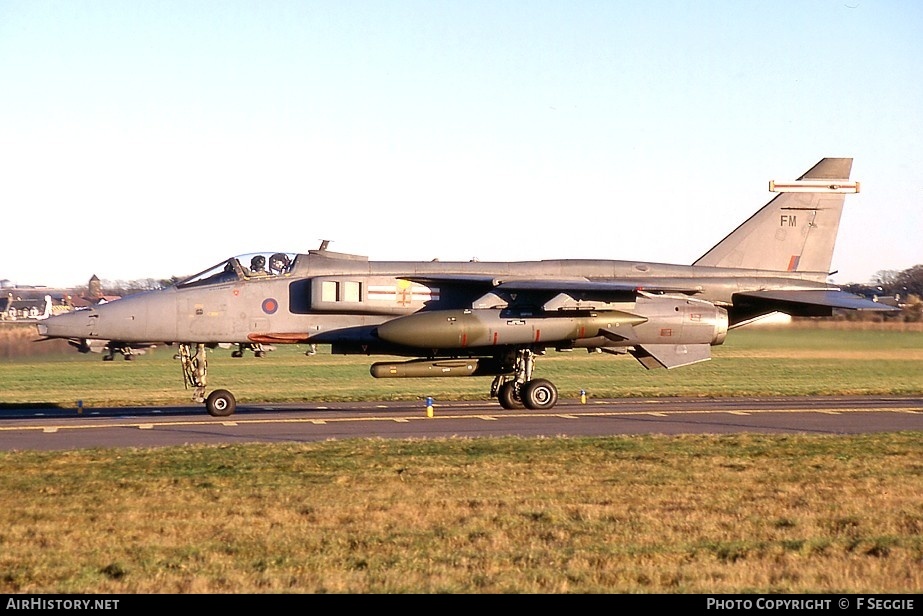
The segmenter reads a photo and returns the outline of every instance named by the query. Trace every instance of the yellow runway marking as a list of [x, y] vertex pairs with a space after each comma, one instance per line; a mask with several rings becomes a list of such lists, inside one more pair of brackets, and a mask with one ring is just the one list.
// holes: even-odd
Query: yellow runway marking
[[923, 414], [923, 408], [913, 407], [896, 407], [892, 408], [838, 408], [816, 409], [750, 409], [738, 410], [718, 409], [662, 411], [596, 411], [555, 414], [525, 412], [470, 415], [454, 414], [438, 414], [433, 417], [418, 414], [395, 417], [381, 416], [362, 416], [320, 419], [314, 418], [290, 418], [244, 419], [220, 422], [213, 420], [191, 420], [147, 422], [122, 422], [109, 424], [89, 423], [77, 424], [0, 426], [0, 432], [21, 431], [40, 431], [46, 433], [54, 433], [64, 430], [81, 430], [119, 428], [151, 429], [181, 427], [222, 425], [228, 427], [262, 424], [276, 424], [280, 423], [324, 425], [333, 423], [370, 422], [381, 421], [403, 423], [432, 420], [462, 420], [479, 419], [485, 421], [497, 421], [505, 419], [555, 417], [565, 419], [578, 419], [586, 417], [630, 417], [634, 416], [675, 417], [698, 415], [732, 414], [744, 416], [766, 414], [790, 414], [809, 413], [833, 415], [870, 412], [881, 413]]

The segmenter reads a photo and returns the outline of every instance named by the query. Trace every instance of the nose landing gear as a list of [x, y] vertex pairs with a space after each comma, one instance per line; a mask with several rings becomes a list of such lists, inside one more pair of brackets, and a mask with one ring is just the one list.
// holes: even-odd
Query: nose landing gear
[[236, 399], [229, 391], [222, 389], [215, 390], [206, 397], [205, 393], [207, 378], [207, 351], [205, 345], [200, 343], [195, 345], [195, 352], [192, 352], [191, 345], [187, 343], [178, 344], [179, 348], [178, 355], [182, 365], [186, 387], [194, 388], [193, 400], [200, 403], [204, 402], [209, 415], [216, 417], [226, 417], [232, 415], [236, 409]]

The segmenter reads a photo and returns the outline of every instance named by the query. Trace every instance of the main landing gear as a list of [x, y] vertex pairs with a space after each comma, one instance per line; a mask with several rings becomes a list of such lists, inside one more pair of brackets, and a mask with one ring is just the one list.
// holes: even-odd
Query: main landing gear
[[208, 413], [215, 417], [224, 417], [232, 415], [236, 409], [236, 399], [229, 391], [222, 389], [215, 390], [206, 397], [205, 391], [207, 376], [207, 353], [205, 345], [200, 343], [195, 345], [195, 352], [192, 351], [190, 344], [182, 343], [179, 347], [179, 358], [181, 362], [186, 386], [194, 388], [193, 400], [197, 402], [204, 402]]
[[114, 359], [115, 353], [123, 354], [124, 360], [129, 361], [133, 360], [134, 356], [132, 348], [129, 346], [114, 342], [110, 342], [107, 346], [107, 354], [102, 357], [103, 361], [113, 361]]
[[491, 397], [497, 397], [503, 409], [512, 410], [526, 408], [533, 410], [545, 410], [553, 408], [556, 404], [558, 399], [558, 393], [556, 387], [549, 381], [545, 379], [532, 379], [535, 352], [530, 349], [520, 349], [515, 352], [513, 375], [496, 375], [491, 387]]
[[[553, 408], [558, 400], [558, 390], [548, 379], [532, 379], [535, 352], [531, 349], [519, 349], [503, 360], [503, 365], [513, 365], [512, 371], [496, 376], [492, 383], [490, 395], [497, 398], [504, 409], [512, 410], [526, 408], [532, 410], [545, 410]], [[186, 387], [194, 389], [193, 400], [205, 404], [208, 414], [215, 417], [228, 417], [236, 411], [236, 399], [230, 391], [223, 389], [216, 389], [206, 396], [207, 368], [206, 345], [199, 343], [194, 346], [188, 343], [178, 344], [177, 356], [181, 361]]]
[[233, 351], [231, 355], [235, 358], [241, 358], [247, 350], [253, 351], [254, 355], [259, 358], [265, 356], [266, 352], [260, 343], [240, 343], [237, 350]]

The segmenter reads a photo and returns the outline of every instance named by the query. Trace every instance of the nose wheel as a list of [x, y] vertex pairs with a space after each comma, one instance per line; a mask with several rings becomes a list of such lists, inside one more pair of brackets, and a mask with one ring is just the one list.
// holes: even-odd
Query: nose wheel
[[236, 409], [236, 400], [232, 393], [224, 389], [219, 389], [212, 392], [206, 397], [205, 393], [207, 377], [207, 352], [204, 344], [197, 344], [193, 353], [190, 344], [183, 343], [179, 345], [179, 351], [178, 356], [181, 361], [186, 387], [194, 388], [193, 401], [198, 402], [204, 402], [209, 415], [216, 417], [226, 417], [232, 415]]
[[206, 409], [211, 416], [218, 417], [224, 417], [232, 415], [236, 409], [236, 398], [228, 391], [221, 388], [210, 393], [205, 401]]

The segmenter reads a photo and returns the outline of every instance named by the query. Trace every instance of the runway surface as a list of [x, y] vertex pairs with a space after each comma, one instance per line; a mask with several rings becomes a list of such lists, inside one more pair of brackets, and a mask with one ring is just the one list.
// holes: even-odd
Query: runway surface
[[239, 405], [236, 414], [227, 418], [208, 417], [203, 406], [63, 409], [55, 408], [0, 408], [0, 450], [57, 450], [122, 447], [158, 447], [198, 443], [206, 444], [302, 442], [355, 438], [467, 438], [501, 436], [591, 436], [702, 433], [782, 433], [847, 434], [923, 430], [923, 397], [777, 397], [769, 398], [665, 398], [563, 401], [549, 411], [505, 411], [495, 402], [434, 402], [431, 416], [424, 402], [256, 404]]

